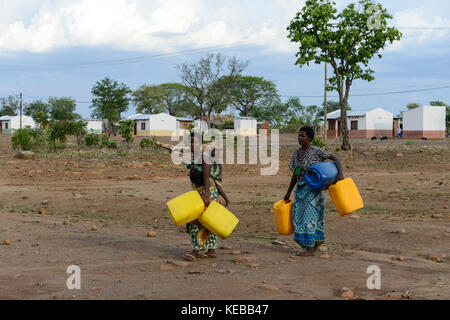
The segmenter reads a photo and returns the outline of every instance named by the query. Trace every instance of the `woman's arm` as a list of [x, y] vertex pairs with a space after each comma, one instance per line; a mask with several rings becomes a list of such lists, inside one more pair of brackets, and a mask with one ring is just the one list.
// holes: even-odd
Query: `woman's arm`
[[342, 164], [340, 160], [336, 155], [332, 154], [331, 155], [329, 158], [329, 159], [334, 161], [338, 170], [337, 181], [343, 180], [344, 178], [344, 176]]
[[228, 206], [230, 202], [226, 194], [222, 188], [221, 186], [217, 185], [216, 186], [216, 187], [218, 191], [218, 192], [224, 199], [226, 203], [225, 202], [225, 207], [229, 207]]
[[205, 188], [205, 192], [202, 197], [204, 202], [206, 206], [209, 206], [210, 202], [209, 190], [210, 188], [210, 165], [208, 164], [203, 160], [202, 159], [203, 165], [202, 163], [203, 169], [203, 179]]
[[297, 182], [297, 178], [294, 171], [292, 176], [290, 184], [287, 192], [284, 198], [285, 201], [289, 201], [291, 193]]

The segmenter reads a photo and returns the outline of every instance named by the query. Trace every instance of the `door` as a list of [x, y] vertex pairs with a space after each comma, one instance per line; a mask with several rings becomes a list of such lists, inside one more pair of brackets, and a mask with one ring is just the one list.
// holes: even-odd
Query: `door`
[[134, 134], [136, 137], [137, 133], [137, 123], [138, 122], [134, 121]]
[[341, 135], [341, 121], [338, 120], [338, 122], [337, 120], [338, 124], [337, 137], [340, 137]]

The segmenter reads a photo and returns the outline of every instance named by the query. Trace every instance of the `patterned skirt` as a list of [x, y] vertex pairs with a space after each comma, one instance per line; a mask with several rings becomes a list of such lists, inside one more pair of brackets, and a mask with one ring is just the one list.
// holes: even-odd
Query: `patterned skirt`
[[[215, 235], [200, 224], [201, 223], [197, 220], [194, 221], [186, 225], [186, 231], [190, 234], [191, 238], [191, 245], [194, 250], [198, 250], [217, 249], [218, 244], [216, 235]], [[209, 196], [210, 196], [212, 200], [217, 201], [218, 199], [218, 192], [215, 186], [210, 188]], [[200, 187], [198, 188], [193, 188], [196, 190], [202, 195], [206, 192], [204, 187]]]
[[314, 247], [316, 240], [320, 242], [325, 241], [325, 199], [323, 191], [315, 191], [313, 190], [303, 182], [300, 182], [297, 187], [294, 198], [294, 202], [292, 212], [292, 218], [295, 230], [294, 239], [303, 249], [307, 249], [309, 247]]

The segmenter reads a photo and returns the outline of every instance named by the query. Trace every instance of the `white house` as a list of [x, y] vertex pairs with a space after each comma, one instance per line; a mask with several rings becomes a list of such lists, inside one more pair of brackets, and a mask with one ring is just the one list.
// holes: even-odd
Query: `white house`
[[177, 118], [165, 113], [158, 114], [137, 114], [126, 118], [135, 122], [134, 135], [139, 136], [172, 136], [177, 130]]
[[250, 117], [235, 117], [234, 120], [234, 126], [235, 134], [238, 135], [247, 135], [245, 136], [253, 135], [257, 135], [257, 119]]
[[[393, 127], [393, 114], [381, 108], [377, 108], [369, 111], [359, 111], [347, 110], [347, 125], [349, 132], [349, 138], [355, 138], [390, 137], [390, 138], [394, 136]], [[341, 134], [341, 112], [339, 110], [327, 114], [327, 138], [338, 138]]]
[[86, 120], [87, 124], [87, 126], [86, 131], [89, 133], [101, 134], [102, 133], [103, 125], [103, 121], [101, 120]]
[[413, 109], [403, 112], [403, 138], [418, 139], [424, 138], [431, 139], [445, 139], [446, 121], [446, 106], [423, 106], [418, 108]]
[[[0, 118], [0, 133], [5, 133], [9, 134], [13, 133], [18, 129], [20, 129], [20, 116], [3, 116], [1, 117]], [[22, 115], [22, 128], [28, 127], [35, 128], [36, 128], [36, 124], [34, 120], [30, 117], [25, 115]]]

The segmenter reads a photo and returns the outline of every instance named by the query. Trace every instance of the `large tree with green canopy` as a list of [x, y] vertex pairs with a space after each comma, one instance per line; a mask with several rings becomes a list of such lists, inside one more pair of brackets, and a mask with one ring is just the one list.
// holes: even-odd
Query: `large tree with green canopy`
[[295, 64], [301, 66], [309, 66], [312, 61], [317, 64], [326, 63], [331, 64], [334, 74], [328, 81], [328, 91], [338, 90], [341, 113], [342, 150], [351, 150], [348, 133], [347, 118], [347, 107], [350, 90], [353, 81], [359, 79], [369, 81], [374, 80], [374, 71], [369, 68], [370, 61], [376, 55], [381, 58], [381, 52], [387, 44], [400, 39], [402, 35], [396, 28], [388, 26], [387, 21], [393, 18], [384, 7], [369, 0], [359, 0], [358, 5], [352, 3], [338, 13], [335, 2], [330, 0], [307, 0], [303, 8], [296, 15], [287, 28], [289, 33], [288, 38], [293, 42], [299, 43], [299, 48], [296, 55], [297, 59]]

